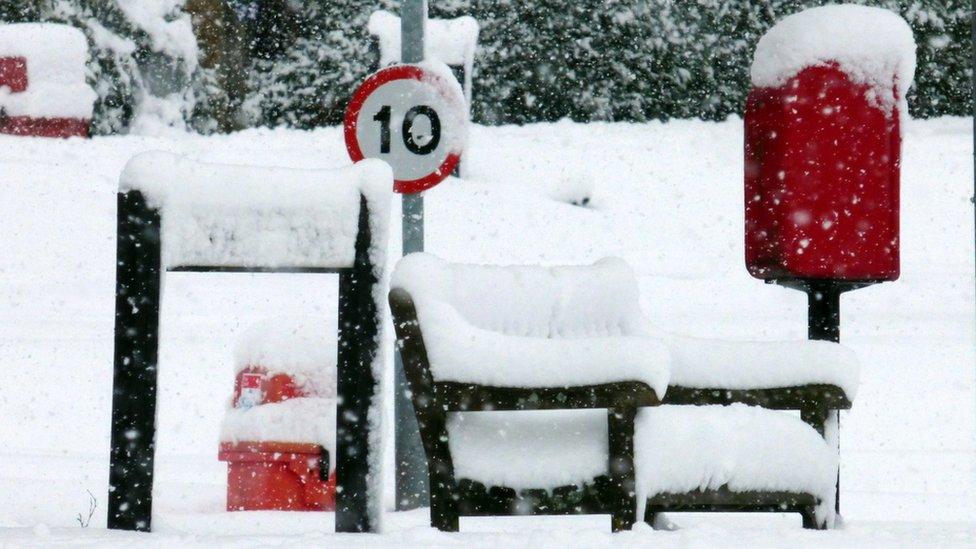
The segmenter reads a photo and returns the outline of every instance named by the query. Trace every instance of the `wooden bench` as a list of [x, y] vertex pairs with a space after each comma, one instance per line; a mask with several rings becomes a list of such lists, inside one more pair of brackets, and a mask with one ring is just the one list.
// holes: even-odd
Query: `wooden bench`
[[[747, 342], [738, 343], [687, 339], [673, 342], [672, 381], [661, 404], [680, 406], [706, 406], [742, 404], [770, 410], [799, 412], [800, 419], [825, 439], [832, 452], [836, 452], [837, 444], [836, 410], [850, 410], [858, 375], [857, 361], [853, 353], [834, 343], [818, 341], [770, 342], [763, 343]], [[662, 493], [653, 495], [646, 500], [644, 520], [653, 526], [660, 512], [794, 512], [802, 514], [804, 528], [827, 528], [832, 522], [832, 514], [816, 516], [815, 509], [825, 504], [836, 509], [836, 501], [824, 502], [819, 495], [796, 490], [738, 491], [722, 488], [676, 494]]]
[[[431, 502], [431, 524], [442, 531], [458, 531], [460, 516], [480, 516], [582, 514], [611, 514], [613, 531], [629, 529], [636, 520], [633, 454], [634, 419], [639, 407], [657, 405], [660, 401], [653, 387], [645, 380], [623, 378], [604, 383], [540, 384], [536, 386], [520, 386], [516, 383], [488, 384], [438, 378], [430, 354], [430, 341], [425, 341], [431, 328], [423, 323], [435, 313], [418, 314], [417, 292], [439, 293], [438, 284], [451, 286], [451, 265], [424, 254], [412, 254], [398, 264], [389, 297], [397, 338], [428, 464]], [[457, 478], [449, 441], [448, 414], [463, 412], [565, 410], [595, 409], [607, 408], [608, 460], [605, 473], [580, 484], [516, 489], [508, 486], [488, 485], [475, 478]], [[472, 278], [494, 297], [491, 313], [520, 308], [518, 289], [492, 279], [492, 267], [463, 266], [460, 275]], [[647, 368], [666, 382], [667, 353], [662, 344], [660, 353], [649, 353]], [[511, 282], [524, 275], [545, 285], [551, 278], [541, 266], [504, 280]], [[464, 352], [478, 353], [486, 351], [470, 345], [458, 334]], [[590, 298], [600, 299], [600, 291], [568, 297], [569, 301]], [[522, 335], [518, 341], [535, 340], [558, 344], [558, 338], [533, 338]], [[449, 302], [451, 289], [445, 287], [434, 299]], [[409, 284], [410, 277], [428, 279], [426, 284]], [[536, 311], [538, 322], [546, 323], [546, 311]], [[613, 271], [625, 266], [621, 262], [603, 266]], [[618, 289], [612, 284], [604, 289], [614, 293]], [[627, 303], [636, 306], [636, 300], [623, 299]], [[411, 276], [402, 276], [405, 271], [414, 271]]]

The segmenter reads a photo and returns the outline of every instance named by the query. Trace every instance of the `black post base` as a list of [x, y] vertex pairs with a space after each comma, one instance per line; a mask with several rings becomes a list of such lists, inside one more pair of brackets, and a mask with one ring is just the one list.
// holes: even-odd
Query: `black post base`
[[[766, 280], [767, 284], [774, 284], [805, 292], [808, 298], [808, 339], [840, 343], [840, 297], [842, 293], [873, 285], [884, 281], [878, 280], [850, 281], [826, 279], [808, 279], [793, 278]], [[839, 470], [835, 495], [835, 511], [840, 514], [840, 481]], [[837, 425], [838, 431], [840, 426], [839, 411], [833, 411]]]

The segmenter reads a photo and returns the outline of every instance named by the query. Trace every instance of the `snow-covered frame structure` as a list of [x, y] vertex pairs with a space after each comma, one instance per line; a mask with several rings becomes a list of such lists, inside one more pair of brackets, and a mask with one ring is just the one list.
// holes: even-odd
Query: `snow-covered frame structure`
[[[393, 178], [387, 166], [377, 163], [366, 170], [381, 176], [371, 190], [359, 186], [355, 234], [344, 234], [337, 239], [355, 243], [352, 250], [334, 250], [337, 261], [321, 261], [322, 265], [288, 265], [279, 258], [263, 265], [245, 257], [225, 262], [184, 262], [179, 259], [193, 256], [193, 246], [172, 252], [163, 230], [166, 215], [158, 197], [159, 189], [126, 188], [124, 180], [118, 195], [114, 368], [110, 466], [107, 525], [111, 529], [151, 531], [158, 362], [160, 293], [164, 271], [200, 272], [331, 273], [339, 274], [338, 325], [338, 391], [336, 468], [338, 485], [335, 526], [337, 532], [369, 532], [377, 528], [374, 510], [379, 506], [372, 485], [380, 475], [371, 468], [376, 463], [378, 411], [374, 399], [381, 316], [378, 299], [383, 297], [377, 285], [381, 277], [376, 264], [385, 245], [386, 196], [375, 191], [388, 190]], [[147, 153], [150, 169], [159, 158], [161, 153]], [[190, 171], [203, 165], [189, 162]], [[304, 172], [296, 171], [290, 176], [298, 177]], [[256, 180], [268, 174], [257, 173]]]

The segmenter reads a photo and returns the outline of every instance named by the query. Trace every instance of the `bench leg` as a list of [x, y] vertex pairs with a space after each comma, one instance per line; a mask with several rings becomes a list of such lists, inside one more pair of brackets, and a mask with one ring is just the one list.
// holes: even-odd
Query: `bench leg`
[[459, 517], [445, 506], [437, 505], [432, 502], [431, 511], [431, 526], [441, 531], [448, 532], [459, 532]]
[[444, 462], [434, 459], [434, 466], [430, 470], [429, 480], [430, 492], [430, 514], [431, 526], [445, 532], [459, 532], [459, 517], [457, 505], [458, 495], [456, 485], [453, 481], [453, 476], [447, 473], [448, 468]]
[[800, 512], [802, 519], [802, 525], [804, 529], [810, 529], [821, 530], [826, 529], [825, 525], [819, 524], [816, 518], [816, 508], [812, 506], [808, 507], [804, 507]]
[[609, 474], [613, 488], [614, 496], [612, 519], [612, 530], [616, 532], [631, 529], [636, 520], [636, 507], [634, 453], [634, 423], [637, 410], [633, 406], [608, 409], [609, 459]]

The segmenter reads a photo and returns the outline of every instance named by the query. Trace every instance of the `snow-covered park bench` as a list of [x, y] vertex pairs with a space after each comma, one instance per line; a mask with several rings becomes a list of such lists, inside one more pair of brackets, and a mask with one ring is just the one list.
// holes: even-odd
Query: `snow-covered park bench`
[[[457, 531], [459, 516], [533, 514], [611, 514], [613, 530], [628, 529], [634, 521], [633, 425], [638, 406], [656, 406], [666, 387], [669, 357], [663, 341], [635, 336], [641, 328], [635, 285], [629, 284], [627, 265], [612, 260], [585, 267], [492, 267], [448, 264], [427, 254], [411, 254], [400, 262], [393, 278], [390, 299], [396, 331], [429, 468], [432, 525], [442, 530]], [[541, 429], [539, 435], [524, 440], [520, 431]], [[571, 460], [569, 468], [554, 467], [552, 461]], [[579, 415], [590, 421], [576, 430]], [[503, 430], [509, 423], [511, 438]]]
[[[612, 514], [614, 530], [629, 528], [640, 509], [651, 524], [660, 511], [766, 511], [802, 513], [806, 528], [831, 525], [838, 456], [825, 437], [835, 436], [826, 411], [849, 408], [858, 373], [854, 357], [839, 345], [821, 342], [738, 343], [665, 337], [648, 325], [640, 311], [637, 280], [626, 263], [606, 259], [589, 267], [502, 267], [450, 264], [428, 255], [414, 254], [401, 261], [393, 277], [390, 303], [429, 466], [433, 526], [456, 531], [460, 515], [595, 513]], [[799, 410], [803, 420], [780, 411]], [[526, 410], [565, 410], [530, 414]]]
[[341, 170], [310, 170], [207, 164], [160, 152], [149, 152], [130, 159], [121, 176], [118, 203], [114, 382], [108, 527], [149, 531], [151, 525], [161, 286], [165, 271], [235, 272], [335, 273], [339, 275], [337, 358], [339, 404], [336, 418], [337, 531], [370, 531], [376, 526], [371, 517], [378, 511], [380, 470], [372, 470], [379, 435], [372, 427], [379, 412], [374, 397], [376, 380], [380, 379], [379, 328], [382, 294], [377, 287], [383, 275], [392, 173], [385, 162], [366, 160]]

